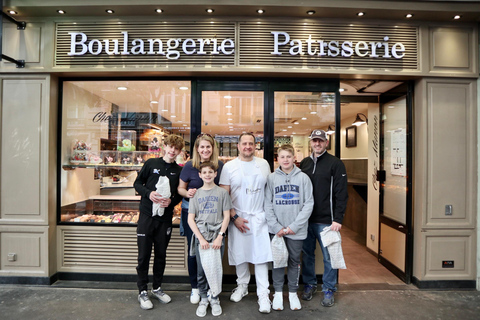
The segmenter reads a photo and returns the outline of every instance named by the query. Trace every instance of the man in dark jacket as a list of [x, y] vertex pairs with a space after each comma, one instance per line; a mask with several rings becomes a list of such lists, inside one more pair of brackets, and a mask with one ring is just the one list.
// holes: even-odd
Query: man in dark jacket
[[317, 282], [315, 270], [315, 258], [316, 240], [320, 243], [323, 255], [324, 266], [322, 291], [324, 292], [324, 297], [322, 301], [323, 306], [328, 307], [334, 305], [334, 292], [336, 291], [337, 275], [337, 270], [332, 268], [329, 254], [327, 249], [323, 245], [320, 237], [320, 233], [324, 228], [329, 226], [331, 230], [338, 231], [341, 229], [348, 198], [346, 169], [342, 161], [326, 152], [329, 141], [324, 130], [314, 130], [309, 138], [311, 147], [313, 151], [311, 156], [303, 159], [300, 165], [300, 169], [309, 176], [313, 184], [314, 202], [314, 208], [309, 220], [308, 234], [303, 244], [302, 273], [303, 282], [305, 283], [304, 290], [302, 297], [303, 300], [311, 300], [314, 294], [317, 290]]
[[[180, 202], [182, 198], [177, 191], [181, 169], [183, 168], [174, 161], [184, 146], [184, 140], [178, 135], [169, 135], [164, 140], [164, 147], [165, 155], [161, 158], [151, 158], [145, 162], [134, 183], [135, 190], [141, 195], [140, 212], [137, 229], [138, 264], [137, 269], [139, 295], [138, 299], [142, 309], [152, 309], [153, 305], [148, 296], [147, 288], [149, 264], [153, 245], [154, 249], [153, 280], [152, 295], [163, 303], [169, 303], [171, 299], [161, 288], [166, 262], [166, 255], [167, 247], [171, 237], [173, 209]], [[161, 175], [168, 178], [170, 190], [170, 196], [163, 196], [157, 192], [156, 185]], [[165, 208], [163, 215], [157, 215], [153, 213], [153, 203], [159, 204], [160, 208]]]

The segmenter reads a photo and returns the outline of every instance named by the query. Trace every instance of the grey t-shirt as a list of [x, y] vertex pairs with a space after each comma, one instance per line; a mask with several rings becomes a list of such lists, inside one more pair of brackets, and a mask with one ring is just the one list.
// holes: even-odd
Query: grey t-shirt
[[[226, 190], [215, 185], [211, 190], [205, 190], [202, 188], [198, 189], [193, 198], [189, 202], [189, 214], [195, 214], [195, 221], [197, 225], [206, 223], [210, 226], [215, 226], [221, 224], [223, 220], [223, 211], [229, 210], [232, 208], [232, 204], [230, 196]], [[205, 235], [202, 231], [202, 235], [205, 236]]]

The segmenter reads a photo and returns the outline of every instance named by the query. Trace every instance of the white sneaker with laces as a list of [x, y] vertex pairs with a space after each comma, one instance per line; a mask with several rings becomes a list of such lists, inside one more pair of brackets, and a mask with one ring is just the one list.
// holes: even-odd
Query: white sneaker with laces
[[191, 292], [190, 298], [190, 302], [193, 304], [198, 304], [200, 300], [200, 296], [199, 289], [197, 288], [193, 288]]
[[153, 304], [149, 298], [148, 296], [148, 292], [144, 290], [138, 296], [138, 300], [140, 304], [140, 307], [145, 310], [148, 310], [153, 308]]
[[171, 302], [171, 298], [168, 294], [164, 293], [160, 286], [158, 289], [152, 289], [152, 295], [157, 298], [160, 302], [164, 303], [168, 303]]
[[279, 311], [283, 310], [283, 292], [275, 292], [274, 294], [272, 306], [273, 310], [275, 310]]
[[298, 296], [296, 292], [289, 292], [289, 297], [290, 309], [295, 311], [296, 310], [301, 310], [301, 304], [298, 298]]
[[264, 293], [264, 294], [259, 295], [258, 300], [259, 308], [259, 312], [264, 313], [270, 313], [271, 311], [271, 303], [268, 296], [268, 293]]
[[230, 300], [234, 302], [238, 302], [241, 301], [242, 298], [248, 294], [248, 286], [245, 284], [239, 284], [237, 288], [234, 289], [232, 294], [230, 298]]
[[219, 298], [215, 298], [217, 299], [211, 299], [210, 304], [212, 311], [212, 315], [215, 316], [220, 316], [222, 313], [222, 309], [220, 305], [220, 301]]
[[205, 317], [207, 312], [208, 304], [209, 306], [208, 300], [204, 299], [202, 299], [199, 303], [198, 308], [197, 306], [196, 315], [199, 317]]

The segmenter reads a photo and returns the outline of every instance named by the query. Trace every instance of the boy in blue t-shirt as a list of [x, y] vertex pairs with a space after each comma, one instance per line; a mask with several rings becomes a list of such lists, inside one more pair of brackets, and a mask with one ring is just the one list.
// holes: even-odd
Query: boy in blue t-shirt
[[[221, 249], [221, 257], [223, 256], [224, 240], [225, 235], [230, 219], [230, 210], [232, 207], [230, 196], [226, 190], [215, 185], [214, 180], [217, 175], [216, 168], [212, 162], [205, 162], [200, 165], [199, 177], [203, 180], [203, 186], [198, 190], [190, 201], [188, 219], [188, 223], [192, 231], [195, 235], [195, 245], [194, 245], [197, 262], [197, 277], [201, 300], [195, 314], [200, 317], [204, 317], [209, 303], [207, 297], [209, 286], [200, 258], [200, 250], [208, 249], [211, 247], [215, 250]], [[218, 295], [213, 297], [210, 302], [213, 316], [219, 316], [222, 312]]]

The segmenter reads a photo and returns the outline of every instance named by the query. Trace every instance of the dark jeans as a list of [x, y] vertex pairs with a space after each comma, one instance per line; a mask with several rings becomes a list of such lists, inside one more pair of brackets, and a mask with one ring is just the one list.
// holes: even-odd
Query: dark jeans
[[152, 251], [152, 244], [154, 248], [153, 279], [153, 289], [159, 288], [162, 284], [164, 272], [166, 264], [166, 255], [167, 247], [171, 238], [172, 228], [172, 221], [163, 222], [153, 219], [152, 217], [145, 214], [140, 214], [137, 229], [138, 264], [136, 269], [138, 278], [137, 285], [140, 292], [147, 290], [149, 265]]
[[191, 238], [192, 240], [193, 233], [187, 221], [188, 217], [188, 208], [182, 208], [181, 217], [184, 233], [187, 238], [188, 248], [188, 260], [187, 258], [189, 278], [192, 288], [198, 288], [197, 275], [197, 262], [195, 256], [190, 256]]

